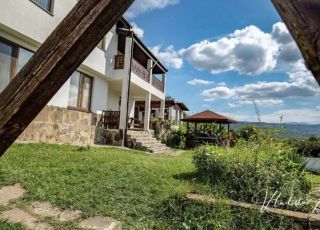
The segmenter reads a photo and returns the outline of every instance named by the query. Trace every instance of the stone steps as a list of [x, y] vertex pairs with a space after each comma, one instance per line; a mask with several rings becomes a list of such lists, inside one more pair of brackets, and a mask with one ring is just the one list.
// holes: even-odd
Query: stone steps
[[130, 148], [146, 151], [153, 153], [163, 153], [170, 152], [170, 148], [166, 146], [166, 145], [162, 143], [153, 136], [153, 132], [130, 130], [128, 132], [128, 144]]

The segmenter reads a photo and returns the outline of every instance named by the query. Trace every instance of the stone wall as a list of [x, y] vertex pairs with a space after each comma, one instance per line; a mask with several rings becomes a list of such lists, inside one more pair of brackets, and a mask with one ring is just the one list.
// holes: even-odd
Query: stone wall
[[19, 137], [17, 141], [20, 142], [43, 142], [53, 144], [68, 144], [84, 146], [95, 144], [100, 144], [121, 145], [122, 141], [120, 135], [119, 130], [106, 130], [99, 126], [100, 115], [70, 110], [63, 108], [51, 106], [46, 106], [36, 118]]

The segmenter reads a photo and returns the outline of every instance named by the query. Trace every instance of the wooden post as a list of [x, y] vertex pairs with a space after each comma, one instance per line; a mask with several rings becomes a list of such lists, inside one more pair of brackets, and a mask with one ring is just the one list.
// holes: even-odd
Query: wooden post
[[272, 0], [273, 3], [298, 45], [304, 57], [307, 66], [311, 71], [316, 79], [320, 85], [320, 0]]
[[47, 39], [31, 59], [20, 72], [0, 95], [0, 157], [7, 149], [19, 136], [58, 91], [71, 75], [81, 64], [104, 36], [120, 19], [125, 12], [135, 0], [80, 0], [66, 17]]

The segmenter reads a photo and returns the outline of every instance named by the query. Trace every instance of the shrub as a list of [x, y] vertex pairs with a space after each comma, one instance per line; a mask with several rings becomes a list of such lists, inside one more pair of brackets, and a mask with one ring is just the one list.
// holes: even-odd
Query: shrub
[[309, 199], [308, 195], [312, 187], [306, 178], [302, 163], [293, 161], [292, 153], [288, 151], [280, 151], [277, 145], [271, 145], [264, 150], [260, 149], [256, 151], [252, 148], [247, 148], [242, 146], [238, 146], [234, 149], [224, 149], [206, 146], [200, 147], [194, 154], [193, 159], [197, 170], [198, 178], [202, 181], [208, 183], [213, 186], [220, 186], [224, 188], [224, 194], [231, 199], [257, 203], [263, 203], [266, 197], [271, 200], [271, 205], [276, 205], [276, 198], [272, 199], [273, 194], [280, 194], [279, 201], [284, 201], [281, 204], [277, 203], [278, 207], [301, 211], [306, 211], [310, 209], [308, 205], [297, 206], [287, 202], [291, 199], [300, 199], [306, 203]]
[[261, 129], [255, 126], [249, 125], [241, 128], [238, 132], [238, 137], [243, 139], [247, 141], [252, 140], [256, 140], [261, 133]]
[[185, 148], [185, 138], [187, 131], [186, 125], [182, 124], [179, 126], [173, 125], [169, 127], [163, 129], [160, 133], [159, 137], [162, 141], [164, 143], [171, 147], [178, 148]]
[[320, 153], [320, 138], [312, 137], [308, 140], [290, 140], [289, 143], [292, 147], [296, 149], [297, 153], [301, 154], [305, 156], [319, 157]]

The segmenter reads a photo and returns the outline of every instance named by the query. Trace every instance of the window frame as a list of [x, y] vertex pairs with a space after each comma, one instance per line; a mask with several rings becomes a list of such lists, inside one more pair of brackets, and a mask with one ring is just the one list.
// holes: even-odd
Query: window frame
[[38, 3], [37, 4], [36, 0], [30, 0], [30, 1], [43, 10], [49, 14], [53, 16], [54, 6], [54, 1], [56, 0], [49, 0], [50, 2], [50, 9], [47, 9], [43, 7]]
[[[69, 104], [69, 97], [68, 100], [68, 107], [66, 107], [70, 110], [73, 110], [82, 112], [91, 113], [92, 112], [91, 107], [92, 107], [92, 103], [93, 89], [94, 77], [90, 76], [89, 75], [77, 70], [77, 71], [80, 75], [78, 92], [77, 105], [77, 107], [71, 106]], [[89, 95], [89, 103], [88, 108], [81, 108], [81, 105], [83, 101], [84, 89], [84, 82], [86, 78], [90, 80]], [[68, 90], [70, 91], [70, 89]], [[68, 93], [70, 94], [70, 92]]]
[[11, 41], [4, 38], [0, 36], [0, 42], [12, 47], [12, 51], [11, 58], [12, 58], [11, 62], [10, 77], [10, 81], [12, 81], [18, 73], [19, 57], [19, 51], [21, 48], [30, 52], [34, 54], [35, 52]]

